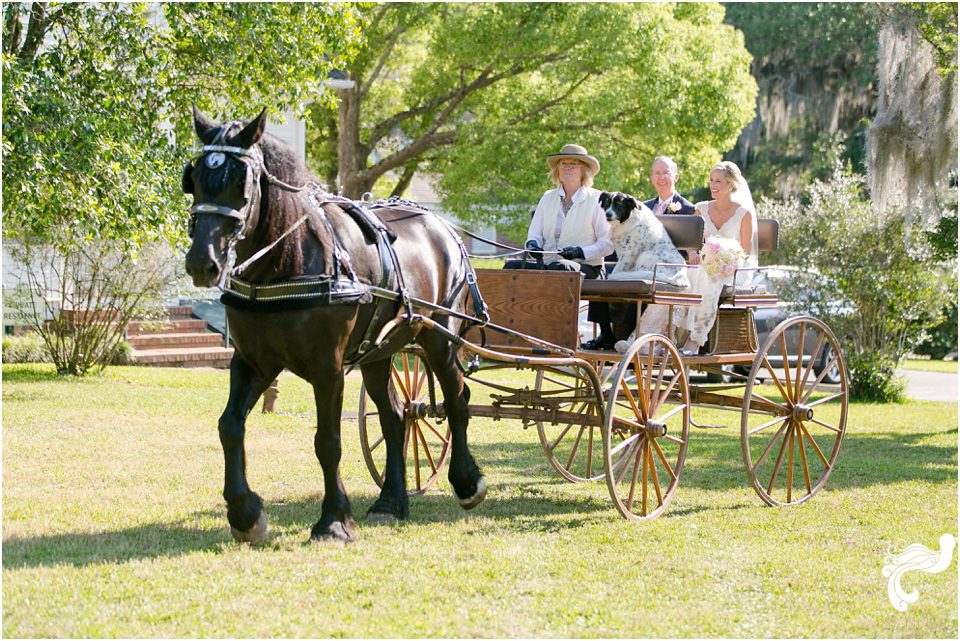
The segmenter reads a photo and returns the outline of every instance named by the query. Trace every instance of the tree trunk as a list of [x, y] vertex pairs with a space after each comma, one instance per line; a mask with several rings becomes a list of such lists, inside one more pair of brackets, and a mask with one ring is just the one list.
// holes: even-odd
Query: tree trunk
[[358, 98], [358, 91], [355, 87], [351, 89], [337, 90], [340, 100], [339, 109], [337, 153], [338, 163], [338, 183], [343, 195], [352, 199], [358, 199], [365, 193], [372, 189], [375, 178], [369, 177], [366, 165], [367, 157], [369, 152], [360, 140], [360, 102]]

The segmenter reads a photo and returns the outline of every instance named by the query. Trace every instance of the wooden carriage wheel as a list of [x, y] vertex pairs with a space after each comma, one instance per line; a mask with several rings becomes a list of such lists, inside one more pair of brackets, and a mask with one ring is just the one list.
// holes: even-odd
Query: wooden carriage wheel
[[657, 517], [665, 510], [677, 488], [684, 462], [689, 435], [690, 413], [690, 400], [686, 374], [679, 352], [669, 340], [660, 335], [644, 335], [633, 343], [623, 357], [613, 376], [607, 402], [603, 437], [606, 479], [609, 491], [617, 509], [625, 517], [632, 520], [649, 520]]
[[[741, 444], [746, 471], [756, 492], [768, 505], [779, 506], [793, 505], [806, 502], [822, 488], [834, 469], [844, 435], [848, 401], [847, 372], [837, 338], [823, 322], [808, 316], [786, 319], [775, 328], [757, 354], [746, 382], [741, 418]], [[768, 387], [760, 390], [754, 384], [758, 376], [768, 380]], [[839, 384], [817, 388], [832, 377], [838, 377]], [[802, 359], [795, 356], [806, 352]]]
[[[451, 439], [449, 426], [427, 416], [430, 401], [428, 379], [432, 374], [421, 357], [415, 353], [403, 351], [394, 357], [391, 367], [391, 376], [395, 391], [404, 404], [405, 431], [403, 449], [409, 496], [422, 494], [436, 483], [449, 456]], [[384, 470], [386, 462], [386, 448], [379, 421], [379, 413], [367, 394], [365, 388], [361, 384], [358, 418], [361, 448], [364, 460], [375, 482], [382, 487]]]
[[[548, 461], [564, 478], [572, 482], [600, 480], [604, 473], [602, 437], [602, 422], [603, 399], [602, 392], [595, 390], [590, 377], [578, 368], [551, 369], [538, 369], [535, 386], [538, 395], [545, 400], [554, 401], [558, 415], [567, 416], [554, 422], [536, 421], [538, 436]], [[603, 387], [614, 370], [609, 361], [592, 362]], [[578, 420], [572, 415], [580, 416], [583, 420]]]

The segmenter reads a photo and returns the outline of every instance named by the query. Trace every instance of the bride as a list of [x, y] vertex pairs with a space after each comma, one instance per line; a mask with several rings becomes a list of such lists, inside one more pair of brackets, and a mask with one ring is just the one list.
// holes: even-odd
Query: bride
[[[709, 188], [713, 200], [700, 202], [695, 205], [696, 213], [704, 219], [704, 239], [712, 237], [728, 238], [737, 241], [745, 253], [737, 267], [757, 267], [757, 215], [749, 188], [738, 166], [731, 161], [722, 161], [713, 167], [709, 176]], [[734, 276], [710, 276], [703, 268], [690, 270], [691, 292], [702, 295], [702, 301], [698, 306], [676, 307], [674, 314], [676, 329], [690, 332], [681, 351], [684, 356], [696, 355], [706, 340], [716, 318], [719, 298], [724, 286], [733, 283]], [[640, 334], [657, 332], [669, 336], [667, 327], [668, 307], [663, 305], [650, 305], [642, 316], [638, 328]], [[693, 253], [689, 261], [691, 265], [700, 265], [701, 255]], [[750, 278], [741, 276], [735, 284], [742, 285]]]

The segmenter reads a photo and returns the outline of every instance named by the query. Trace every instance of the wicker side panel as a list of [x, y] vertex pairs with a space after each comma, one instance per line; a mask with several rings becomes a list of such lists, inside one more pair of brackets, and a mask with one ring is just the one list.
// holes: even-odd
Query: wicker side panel
[[711, 353], [737, 353], [756, 352], [758, 348], [758, 342], [755, 325], [753, 308], [725, 308], [721, 307], [718, 311], [718, 316], [711, 334]]
[[[578, 349], [578, 316], [582, 275], [578, 272], [535, 270], [480, 270], [476, 271], [480, 292], [489, 309], [491, 323], [573, 350]], [[528, 343], [519, 338], [489, 329], [485, 330], [487, 347], [532, 347]], [[479, 330], [472, 328], [464, 338], [478, 344], [482, 341]]]

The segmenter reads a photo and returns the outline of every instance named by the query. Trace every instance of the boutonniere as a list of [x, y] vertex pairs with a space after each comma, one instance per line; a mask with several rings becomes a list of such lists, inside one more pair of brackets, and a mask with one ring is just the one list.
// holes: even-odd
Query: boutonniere
[[676, 202], [671, 202], [667, 205], [667, 209], [672, 213], [676, 213], [680, 211], [682, 207], [680, 203]]

